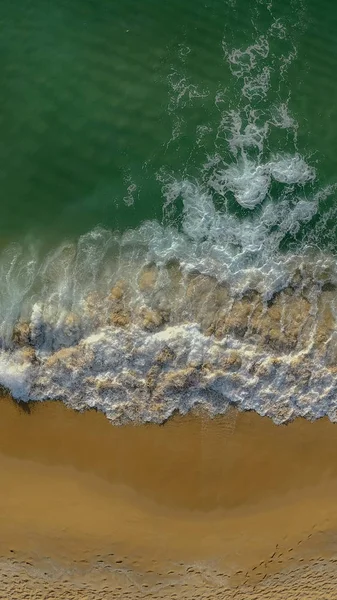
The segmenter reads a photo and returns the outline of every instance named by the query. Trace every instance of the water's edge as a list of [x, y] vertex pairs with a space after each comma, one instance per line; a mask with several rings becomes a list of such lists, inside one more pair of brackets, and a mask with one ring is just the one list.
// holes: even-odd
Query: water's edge
[[231, 405], [243, 411], [253, 410], [277, 423], [285, 423], [299, 416], [312, 420], [327, 415], [331, 421], [337, 421], [337, 350], [335, 330], [336, 293], [332, 284], [310, 286], [298, 273], [292, 284], [267, 301], [256, 290], [235, 298], [228, 287], [214, 279], [197, 273], [184, 275], [177, 264], [161, 270], [153, 266], [143, 267], [131, 289], [130, 278], [118, 280], [106, 296], [90, 293], [83, 302], [81, 314], [68, 311], [60, 318], [54, 310], [47, 312], [37, 303], [31, 321], [18, 321], [14, 327], [10, 348], [4, 348], [0, 354], [0, 383], [16, 399], [22, 401], [56, 399], [77, 410], [93, 408], [103, 412], [113, 423], [140, 422], [162, 423], [177, 411], [183, 414], [198, 406], [212, 415], [225, 413]]

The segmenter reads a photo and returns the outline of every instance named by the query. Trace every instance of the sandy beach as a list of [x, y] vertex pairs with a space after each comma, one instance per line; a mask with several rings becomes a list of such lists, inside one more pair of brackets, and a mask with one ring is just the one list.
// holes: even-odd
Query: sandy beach
[[202, 415], [175, 417], [164, 425], [114, 426], [101, 414], [93, 411], [78, 414], [57, 401], [19, 406], [8, 398], [2, 398], [0, 404], [0, 466], [1, 480], [0, 509], [0, 599], [55, 598], [97, 599], [120, 598], [277, 598], [310, 599], [336, 597], [337, 539], [337, 445], [336, 426], [325, 419], [314, 423], [298, 420], [286, 426], [279, 426], [252, 413], [230, 413], [212, 420]]
[[312, 0], [126, 0], [122, 2], [101, 0], [2, 0], [0, 15], [0, 171], [1, 193], [0, 254], [0, 600], [337, 600], [337, 2]]

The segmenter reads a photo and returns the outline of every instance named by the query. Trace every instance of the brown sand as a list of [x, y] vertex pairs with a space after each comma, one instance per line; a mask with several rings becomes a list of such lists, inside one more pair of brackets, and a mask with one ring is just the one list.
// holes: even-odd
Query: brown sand
[[0, 599], [75, 599], [146, 598], [295, 599], [337, 598], [337, 428], [326, 419], [312, 423], [301, 420], [281, 428], [253, 413], [231, 413], [213, 420], [199, 415], [173, 419], [163, 426], [153, 425], [114, 427], [99, 412], [75, 413], [56, 401], [30, 405], [30, 414], [8, 399], [0, 399]]

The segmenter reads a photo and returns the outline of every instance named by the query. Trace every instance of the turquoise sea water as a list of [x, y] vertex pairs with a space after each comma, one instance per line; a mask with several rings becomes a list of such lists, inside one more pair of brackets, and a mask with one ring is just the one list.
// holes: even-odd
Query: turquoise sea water
[[[319, 292], [332, 290], [337, 286], [336, 253], [337, 172], [335, 167], [337, 118], [337, 8], [331, 0], [221, 0], [147, 1], [60, 0], [57, 4], [40, 0], [4, 1], [0, 11], [0, 178], [2, 195], [0, 229], [0, 335], [1, 339], [0, 382], [20, 398], [60, 397], [68, 401], [78, 392], [76, 406], [96, 405], [109, 414], [125, 401], [118, 394], [129, 385], [117, 375], [130, 370], [143, 386], [151, 361], [172, 336], [175, 357], [181, 353], [185, 367], [206, 355], [214, 338], [205, 336], [202, 327], [205, 318], [188, 312], [190, 274], [208, 277], [234, 300], [258, 294], [267, 308], [280, 292], [291, 289], [311, 303], [310, 319], [319, 312]], [[65, 348], [83, 355], [94, 380], [80, 369], [82, 358], [62, 366], [73, 372], [71, 385], [61, 383], [58, 358], [50, 364], [51, 356]], [[239, 392], [227, 380], [222, 396], [232, 401]], [[144, 407], [153, 395], [145, 383]], [[139, 283], [145, 270], [153, 285]], [[102, 397], [102, 376], [111, 391]], [[200, 400], [197, 390], [185, 408]], [[212, 393], [219, 394], [219, 383], [211, 385]], [[236, 347], [236, 337], [222, 342]], [[135, 328], [127, 339], [124, 326]], [[135, 360], [136, 345], [144, 358]], [[125, 353], [118, 358], [118, 340]], [[104, 338], [104, 351], [95, 344]], [[173, 411], [171, 405], [159, 419]], [[133, 354], [124, 359], [133, 343]], [[221, 311], [216, 302], [217, 321]]]

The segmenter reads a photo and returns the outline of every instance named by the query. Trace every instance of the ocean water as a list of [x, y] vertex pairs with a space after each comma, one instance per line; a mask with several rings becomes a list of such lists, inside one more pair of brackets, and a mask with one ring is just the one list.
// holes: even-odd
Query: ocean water
[[337, 172], [335, 167], [337, 118], [337, 10], [331, 0], [255, 0], [190, 0], [104, 2], [100, 0], [62, 0], [54, 5], [41, 0], [4, 1], [0, 14], [1, 31], [0, 174], [2, 195], [0, 229], [0, 384], [20, 400], [60, 399], [77, 409], [96, 407], [118, 424], [129, 420], [162, 422], [177, 410], [183, 413], [199, 405], [212, 414], [225, 412], [230, 405], [269, 416], [281, 424], [300, 415], [312, 419], [326, 415], [337, 421], [337, 348], [336, 344], [337, 284]]

